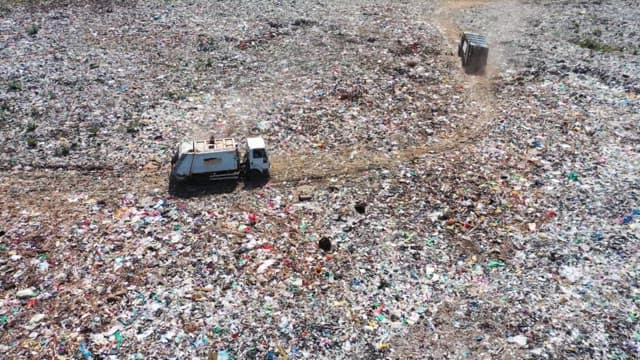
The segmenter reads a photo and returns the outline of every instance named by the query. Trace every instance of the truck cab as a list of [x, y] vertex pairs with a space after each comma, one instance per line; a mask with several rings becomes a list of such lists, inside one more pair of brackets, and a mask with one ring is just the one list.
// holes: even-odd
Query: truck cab
[[467, 74], [484, 74], [487, 62], [488, 54], [488, 44], [486, 38], [481, 35], [468, 32], [462, 32], [460, 39], [460, 43], [458, 46], [458, 55], [461, 59], [462, 66]]
[[263, 137], [249, 137], [247, 140], [247, 172], [250, 177], [263, 176], [268, 175], [270, 164], [265, 143]]

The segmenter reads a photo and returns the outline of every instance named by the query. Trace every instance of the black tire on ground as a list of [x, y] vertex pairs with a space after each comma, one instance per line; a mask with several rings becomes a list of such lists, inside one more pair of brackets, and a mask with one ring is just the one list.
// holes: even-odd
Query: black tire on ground
[[263, 175], [260, 171], [255, 169], [250, 169], [247, 174], [247, 178], [250, 180], [258, 180], [262, 178], [263, 176]]
[[178, 185], [176, 180], [174, 176], [169, 176], [169, 193], [173, 195], [174, 194], [177, 192]]
[[181, 193], [185, 188], [186, 183], [186, 179], [178, 178], [174, 175], [172, 173], [169, 177], [169, 193], [173, 195], [175, 195]]

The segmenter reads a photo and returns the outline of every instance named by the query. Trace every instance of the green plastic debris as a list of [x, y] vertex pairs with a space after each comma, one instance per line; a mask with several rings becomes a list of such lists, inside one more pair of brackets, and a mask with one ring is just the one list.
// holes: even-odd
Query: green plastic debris
[[578, 174], [574, 172], [570, 172], [568, 175], [568, 179], [572, 181], [577, 181], [578, 179]]
[[264, 305], [262, 309], [263, 309], [264, 313], [268, 316], [272, 316], [271, 315], [273, 311], [271, 307], [267, 305]]
[[436, 239], [436, 237], [430, 237], [430, 238], [426, 240], [426, 245], [431, 247], [434, 246]]
[[503, 262], [499, 261], [489, 261], [487, 265], [490, 269], [491, 268], [505, 267], [507, 265]]
[[144, 304], [145, 302], [146, 304], [146, 297], [143, 293], [136, 291], [135, 300], [140, 301]]
[[381, 322], [385, 320], [385, 319], [384, 315], [380, 314], [376, 316], [376, 320], [379, 322]]
[[156, 293], [152, 293], [151, 295], [151, 299], [157, 302], [158, 303], [162, 303], [162, 299], [160, 298], [159, 294]]
[[113, 335], [116, 341], [116, 348], [119, 348], [121, 345], [123, 341], [123, 337], [118, 329], [117, 331], [113, 333]]
[[627, 354], [623, 351], [618, 349], [613, 349], [610, 358], [615, 360], [619, 360], [628, 359], [628, 358]]
[[213, 332], [216, 334], [221, 334], [223, 330], [222, 329], [221, 327], [217, 326], [213, 329]]
[[5, 315], [1, 316], [0, 317], [0, 324], [4, 324], [8, 322], [8, 317]]
[[174, 231], [179, 231], [181, 229], [181, 225], [179, 224], [175, 224], [173, 228]]

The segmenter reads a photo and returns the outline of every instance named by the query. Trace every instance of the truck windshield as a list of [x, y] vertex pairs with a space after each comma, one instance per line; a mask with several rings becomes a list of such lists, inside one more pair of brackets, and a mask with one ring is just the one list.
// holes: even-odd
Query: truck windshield
[[264, 158], [266, 157], [266, 153], [264, 149], [254, 149], [252, 154], [253, 158]]

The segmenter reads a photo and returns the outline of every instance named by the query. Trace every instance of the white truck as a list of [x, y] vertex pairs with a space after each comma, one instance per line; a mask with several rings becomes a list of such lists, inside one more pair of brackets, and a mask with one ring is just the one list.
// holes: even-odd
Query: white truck
[[241, 150], [233, 138], [214, 139], [213, 137], [209, 140], [200, 140], [186, 141], [179, 144], [172, 159], [171, 181], [182, 182], [191, 178], [207, 176], [211, 180], [230, 180], [237, 179], [243, 176], [249, 179], [266, 178], [269, 174], [270, 164], [264, 139], [260, 137], [250, 137], [246, 139], [246, 146]]

